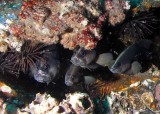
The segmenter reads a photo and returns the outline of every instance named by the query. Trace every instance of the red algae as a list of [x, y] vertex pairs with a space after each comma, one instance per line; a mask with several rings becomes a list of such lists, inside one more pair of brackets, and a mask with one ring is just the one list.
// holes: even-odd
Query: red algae
[[[101, 38], [101, 31], [100, 31], [102, 24], [101, 24], [104, 20], [106, 16], [107, 15], [102, 15], [100, 20], [98, 20], [97, 24], [90, 24], [88, 23], [88, 19], [84, 16], [83, 7], [89, 9], [87, 10], [92, 10], [89, 8], [93, 6], [91, 4], [87, 4], [86, 5], [84, 1], [76, 1], [78, 2], [66, 0], [68, 1], [65, 1], [61, 0], [57, 1], [47, 0], [47, 1], [31, 0], [27, 1], [24, 1], [22, 6], [21, 11], [19, 14], [20, 22], [24, 23], [24, 27], [25, 33], [23, 33], [19, 36], [23, 39], [35, 40], [41, 42], [48, 44], [56, 43], [60, 42], [64, 47], [72, 50], [73, 49], [77, 46], [83, 47], [86, 49], [94, 49], [97, 43]], [[96, 15], [98, 15], [99, 16], [100, 15], [96, 13]], [[16, 30], [12, 32], [17, 32]], [[97, 3], [96, 1], [96, 5], [98, 5]], [[11, 28], [15, 28], [14, 26]]]

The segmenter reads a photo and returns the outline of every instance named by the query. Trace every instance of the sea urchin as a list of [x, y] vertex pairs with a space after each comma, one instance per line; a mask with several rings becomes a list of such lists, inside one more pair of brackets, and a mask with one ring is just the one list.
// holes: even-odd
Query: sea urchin
[[132, 36], [132, 37], [137, 39], [141, 38], [145, 38], [146, 36], [151, 35], [156, 28], [157, 27], [155, 27], [158, 22], [159, 21], [157, 17], [152, 14], [147, 13], [143, 12], [143, 13], [138, 14], [134, 16], [130, 19], [127, 19], [122, 26], [121, 32], [120, 33], [124, 35], [127, 35]]
[[22, 47], [20, 52], [13, 51], [9, 52], [3, 63], [6, 66], [2, 66], [8, 69], [8, 71], [11, 71], [15, 73], [15, 72], [17, 73], [21, 72], [25, 73], [32, 67], [36, 67], [35, 61], [36, 63], [36, 61], [40, 61], [44, 60], [43, 57], [44, 54], [49, 52], [49, 50], [45, 44], [41, 43], [37, 43], [29, 41], [25, 41], [25, 42]]

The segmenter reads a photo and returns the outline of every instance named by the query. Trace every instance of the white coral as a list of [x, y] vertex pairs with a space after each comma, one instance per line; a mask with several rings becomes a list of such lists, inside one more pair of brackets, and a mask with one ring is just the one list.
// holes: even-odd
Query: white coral
[[[93, 103], [90, 98], [88, 94], [84, 93], [79, 93], [67, 94], [65, 99], [61, 102], [59, 103], [56, 99], [45, 93], [46, 94], [42, 94], [38, 93], [36, 96], [35, 100], [24, 109], [20, 110], [18, 110], [18, 114], [26, 114], [28, 111], [28, 114], [30, 113], [35, 114], [66, 114], [74, 112], [74, 113], [79, 114], [81, 111], [84, 114], [89, 114], [93, 113], [93, 109], [94, 109]], [[83, 106], [83, 100], [88, 100], [89, 104], [89, 106], [87, 108]]]
[[32, 101], [32, 103], [27, 106], [24, 110], [27, 112], [29, 112], [33, 114], [47, 114], [47, 112], [48, 112], [56, 106], [58, 105], [58, 101], [54, 98], [53, 98], [49, 95], [45, 94], [47, 93], [43, 94], [38, 93], [37, 95], [36, 93], [36, 97], [34, 101]]

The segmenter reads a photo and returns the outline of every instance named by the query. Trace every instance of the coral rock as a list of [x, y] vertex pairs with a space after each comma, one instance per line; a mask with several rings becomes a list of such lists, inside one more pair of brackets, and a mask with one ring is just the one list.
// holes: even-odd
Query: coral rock
[[143, 102], [146, 106], [150, 107], [151, 103], [154, 101], [154, 97], [152, 93], [150, 92], [146, 92], [142, 94], [141, 97], [141, 98]]
[[155, 89], [155, 96], [156, 100], [160, 101], [160, 84], [157, 84], [156, 88]]
[[131, 114], [132, 112], [132, 103], [131, 105], [130, 100], [127, 96], [127, 92], [121, 92], [117, 93], [115, 92], [111, 92], [110, 97], [110, 103], [111, 107], [110, 105], [111, 111], [111, 113], [120, 114], [126, 114], [124, 113]]
[[47, 114], [47, 112], [48, 112], [56, 106], [58, 105], [58, 101], [54, 98], [53, 98], [49, 95], [45, 94], [41, 94], [40, 93], [36, 94], [36, 97], [34, 101], [32, 101], [32, 103], [28, 105], [29, 106], [24, 109], [23, 110], [27, 112], [29, 112], [33, 114]]
[[45, 93], [46, 94], [42, 94], [38, 93], [36, 96], [35, 100], [24, 109], [20, 110], [22, 111], [19, 110], [19, 114], [25, 114], [26, 112], [34, 114], [66, 114], [70, 113], [79, 114], [92, 114], [94, 109], [94, 106], [92, 101], [89, 96], [85, 93], [78, 93], [68, 94], [66, 95], [66, 99], [62, 100], [63, 101], [59, 103], [56, 99]]
[[153, 82], [157, 82], [159, 79], [159, 77], [155, 76], [149, 76], [133, 75], [129, 75], [131, 76], [120, 74], [116, 74], [113, 78], [113, 80], [106, 81], [98, 80], [98, 79], [93, 83], [88, 86], [89, 92], [92, 94], [90, 95], [97, 96], [95, 95], [103, 97], [104, 96], [107, 94], [108, 94], [112, 91], [117, 92], [122, 91], [126, 91], [141, 84], [144, 80], [149, 79], [153, 80]]
[[110, 1], [112, 0], [106, 0], [106, 9], [109, 13], [109, 23], [113, 26], [114, 26], [119, 23], [123, 21], [125, 18], [124, 10], [126, 10], [130, 9], [130, 7], [129, 2], [124, 0], [125, 1], [120, 1], [114, 0]]
[[13, 97], [17, 96], [17, 94], [15, 90], [14, 90], [10, 87], [4, 83], [2, 82], [0, 82], [0, 90], [5, 96], [9, 97]]
[[[20, 17], [21, 21], [21, 22], [25, 24], [25, 34], [21, 34], [20, 38], [21, 37], [24, 39], [36, 40], [47, 44], [57, 43], [59, 42], [66, 48], [73, 49], [78, 45], [85, 48], [86, 49], [93, 49], [96, 45], [96, 44], [101, 38], [100, 31], [100, 27], [99, 27], [95, 25], [88, 25], [88, 20], [83, 14], [83, 8], [87, 7], [88, 10], [91, 10], [91, 4], [86, 4], [85, 5], [83, 1], [76, 1], [78, 2], [66, 0], [68, 1], [53, 1], [47, 0], [46, 2], [42, 1], [34, 1], [30, 0], [23, 3], [19, 17]], [[93, 14], [94, 15], [99, 16], [94, 9]]]

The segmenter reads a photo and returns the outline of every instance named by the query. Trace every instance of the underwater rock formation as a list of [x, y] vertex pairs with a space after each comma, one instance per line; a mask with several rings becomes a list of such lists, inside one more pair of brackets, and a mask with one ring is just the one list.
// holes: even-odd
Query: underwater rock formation
[[129, 1], [125, 0], [120, 0], [122, 1], [118, 0], [106, 0], [105, 6], [107, 11], [109, 12], [109, 19], [108, 20], [111, 25], [114, 26], [119, 23], [120, 23], [124, 20], [126, 15], [125, 15], [124, 11], [127, 10], [131, 9], [130, 8], [130, 6]]
[[152, 8], [155, 8], [160, 7], [160, 1], [156, 0], [138, 0], [140, 1], [134, 0], [136, 1], [132, 0], [131, 5], [133, 5], [131, 6], [135, 8], [132, 9], [135, 14], [142, 11], [148, 11]]
[[21, 114], [30, 114], [28, 113], [37, 114], [66, 114], [70, 113], [79, 114], [92, 114], [94, 109], [94, 106], [92, 101], [89, 96], [85, 93], [80, 93], [66, 94], [66, 99], [63, 100], [59, 103], [56, 99], [45, 93], [46, 94], [42, 94], [38, 93], [36, 96], [35, 100], [25, 108], [20, 110], [22, 111], [18, 113]]
[[100, 29], [100, 27], [95, 24], [90, 24], [88, 23], [88, 19], [85, 17], [83, 13], [84, 9], [87, 10], [91, 11], [93, 10], [93, 12], [89, 12], [93, 15], [98, 16], [100, 15], [96, 13], [94, 9], [90, 8], [90, 7], [94, 7], [95, 2], [93, 2], [93, 6], [91, 6], [92, 4], [86, 4], [82, 1], [60, 1], [52, 1], [48, 0], [44, 2], [45, 1], [35, 1], [29, 0], [31, 1], [27, 1], [23, 2], [20, 14], [19, 15], [21, 22], [24, 23], [25, 37], [23, 36], [24, 34], [20, 35], [21, 38], [24, 39], [36, 40], [47, 44], [56, 43], [60, 41], [61, 44], [66, 48], [73, 49], [78, 45], [85, 48], [86, 49], [93, 49], [101, 38]]
[[20, 51], [22, 46], [24, 42], [24, 40], [20, 38], [16, 35], [15, 36], [13, 32], [13, 35], [11, 29], [13, 29], [13, 31], [19, 33], [17, 34], [22, 34], [20, 33], [24, 31], [17, 31], [17, 29], [20, 30], [20, 28], [19, 28], [20, 26], [17, 26], [13, 28], [10, 28], [10, 26], [14, 23], [13, 20], [7, 20], [7, 22], [6, 22], [8, 26], [7, 28], [2, 27], [1, 29], [0, 27], [0, 44], [1, 42], [0, 48], [0, 52], [6, 52], [8, 49], [8, 47], [12, 49], [15, 49], [16, 51]]
[[101, 33], [99, 26], [93, 25], [95, 24], [91, 24], [89, 25], [81, 31], [80, 32], [75, 34], [76, 33], [64, 33], [66, 34], [62, 35], [62, 39], [60, 43], [66, 48], [73, 49], [78, 45], [81, 47], [83, 47], [88, 50], [94, 49], [96, 46], [97, 42], [101, 39], [101, 36], [100, 31]]
[[136, 86], [142, 83], [139, 83], [146, 79], [150, 79], [156, 82], [159, 80], [159, 76], [153, 76], [137, 75], [127, 75], [119, 74], [115, 74], [113, 78], [110, 80], [105, 81], [101, 80], [98, 80], [98, 79], [94, 82], [88, 85], [87, 84], [87, 88], [91, 94], [91, 95], [96, 96], [101, 96], [101, 97], [105, 96], [105, 95], [110, 93], [112, 91], [116, 92], [121, 91], [125, 91], [129, 89], [130, 87], [133, 88], [131, 87]]
[[13, 99], [19, 96], [17, 95], [19, 94], [14, 88], [9, 85], [11, 84], [6, 84], [5, 82], [1, 81], [0, 82], [0, 114], [8, 114], [7, 108], [9, 107], [7, 107], [10, 101], [10, 99]]
[[[89, 92], [92, 97], [97, 98], [96, 95], [96, 94], [103, 99], [105, 98], [103, 97], [107, 97], [109, 104], [111, 113], [120, 112], [118, 113], [122, 112], [125, 113], [127, 112], [132, 114], [133, 113], [147, 112], [150, 113], [159, 113], [159, 109], [158, 104], [159, 103], [155, 102], [156, 98], [153, 98], [156, 96], [158, 99], [158, 91], [155, 91], [157, 95], [155, 95], [153, 90], [154, 90], [156, 84], [159, 80], [159, 76], [143, 76], [145, 75], [139, 76], [128, 76], [122, 75], [118, 77], [116, 78], [118, 79], [112, 79], [113, 83], [112, 84], [110, 79], [110, 81], [104, 81], [97, 80], [93, 83], [88, 86]], [[157, 88], [158, 90], [158, 85]]]
[[156, 107], [159, 109], [160, 109], [160, 84], [157, 84], [155, 88], [155, 98], [158, 102]]
[[17, 49], [15, 50], [19, 51], [23, 43], [23, 40], [21, 40], [15, 36], [9, 34], [9, 29], [12, 24], [18, 21], [18, 17], [17, 16], [19, 12], [21, 6], [21, 2], [23, 1], [19, 1], [11, 0], [13, 1], [8, 1], [2, 0], [4, 1], [0, 1], [0, 52], [6, 52], [8, 48], [6, 47], [9, 47], [13, 49]]
[[130, 100], [127, 95], [127, 92], [121, 92], [117, 93], [115, 92], [111, 92], [110, 97], [108, 97], [108, 98], [110, 105], [111, 110], [110, 113], [115, 114], [113, 113], [118, 114], [126, 114], [124, 113], [132, 114], [133, 112], [132, 113], [133, 109], [132, 111], [133, 108], [131, 102], [130, 104]]
[[16, 91], [4, 83], [2, 82], [0, 82], [0, 92], [2, 92], [5, 96], [9, 97], [13, 97], [17, 96], [17, 95]]
[[24, 108], [22, 113], [26, 111], [26, 112], [34, 114], [46, 114], [51, 111], [51, 109], [55, 108], [58, 104], [59, 102], [54, 98], [53, 98], [49, 95], [45, 93], [46, 94], [42, 94], [38, 93], [37, 95], [36, 93], [36, 97], [34, 101], [33, 100], [31, 104], [30, 104], [25, 108]]

